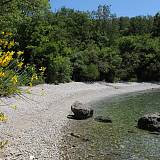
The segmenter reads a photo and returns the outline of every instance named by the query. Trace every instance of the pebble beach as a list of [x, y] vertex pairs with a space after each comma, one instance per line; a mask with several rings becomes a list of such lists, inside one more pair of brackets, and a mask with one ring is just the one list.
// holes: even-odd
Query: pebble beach
[[0, 141], [8, 141], [7, 145], [0, 151], [0, 160], [28, 160], [32, 159], [45, 160], [61, 160], [62, 158], [59, 151], [59, 146], [63, 133], [62, 129], [68, 122], [67, 115], [71, 113], [70, 107], [72, 103], [76, 101], [80, 101], [83, 103], [87, 103], [101, 100], [105, 98], [128, 93], [143, 91], [153, 89], [159, 89], [160, 85], [156, 83], [138, 83], [134, 82], [126, 83], [109, 83], [101, 82], [91, 83], [73, 82], [68, 83], [56, 85], [43, 84], [32, 87], [33, 88], [23, 87], [21, 88], [23, 94], [19, 96], [18, 95], [6, 98], [0, 98], [0, 111], [6, 114], [9, 119], [5, 122], [0, 124]]

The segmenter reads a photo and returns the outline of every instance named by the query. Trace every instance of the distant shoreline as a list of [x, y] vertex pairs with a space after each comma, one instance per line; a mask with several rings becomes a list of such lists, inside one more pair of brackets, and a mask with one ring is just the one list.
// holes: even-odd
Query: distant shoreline
[[[92, 83], [72, 82], [70, 83], [55, 85], [44, 84], [32, 87], [30, 90], [31, 94], [24, 94], [23, 98], [17, 96], [10, 98], [1, 98], [2, 102], [1, 101], [0, 111], [8, 115], [9, 119], [6, 124], [0, 124], [0, 132], [1, 130], [0, 140], [9, 140], [8, 146], [4, 148], [3, 153], [0, 157], [6, 156], [9, 160], [18, 157], [15, 159], [29, 159], [31, 155], [39, 159], [44, 159], [45, 156], [49, 160], [60, 160], [58, 147], [60, 139], [62, 138], [61, 130], [68, 123], [67, 115], [70, 114], [70, 107], [73, 102], [77, 100], [83, 103], [87, 103], [100, 100], [106, 97], [142, 91], [153, 89], [160, 89], [160, 84], [152, 83], [138, 83], [134, 82], [122, 83], [112, 83], [98, 82]], [[12, 105], [16, 106], [16, 109], [11, 108]], [[27, 89], [27, 87], [23, 87], [23, 89]]]

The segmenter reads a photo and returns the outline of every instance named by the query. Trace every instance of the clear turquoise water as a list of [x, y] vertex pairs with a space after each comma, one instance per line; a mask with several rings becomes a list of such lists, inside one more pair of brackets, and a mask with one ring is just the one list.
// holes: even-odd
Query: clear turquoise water
[[[93, 105], [95, 110], [95, 115], [101, 115], [108, 116], [112, 119], [113, 123], [109, 124], [97, 122], [92, 119], [85, 121], [71, 121], [70, 131], [81, 136], [83, 138], [76, 138], [68, 135], [65, 136], [64, 141], [68, 147], [65, 152], [68, 154], [68, 159], [74, 160], [78, 159], [91, 160], [160, 160], [160, 135], [149, 134], [149, 132], [141, 130], [136, 127], [138, 118], [147, 113], [154, 112], [160, 112], [160, 91], [153, 91], [151, 92], [139, 93], [120, 96], [114, 97], [97, 103]], [[82, 139], [86, 137], [90, 140], [86, 142]]]

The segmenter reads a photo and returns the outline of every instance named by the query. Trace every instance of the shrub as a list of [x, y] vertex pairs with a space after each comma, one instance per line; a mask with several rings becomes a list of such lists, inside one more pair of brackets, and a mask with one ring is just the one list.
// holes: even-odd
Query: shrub
[[20, 51], [13, 51], [10, 49], [14, 48], [16, 43], [15, 43], [13, 38], [12, 33], [6, 33], [2, 32], [0, 39], [0, 96], [6, 96], [10, 94], [16, 93], [18, 91], [17, 88], [17, 87], [19, 83], [19, 77], [17, 73], [22, 66], [23, 64], [23, 60], [21, 59], [21, 55], [24, 53]]
[[94, 64], [88, 64], [90, 65], [85, 65], [82, 70], [80, 76], [81, 74], [82, 79], [86, 81], [94, 81], [99, 79], [99, 73], [98, 66]]
[[[98, 58], [99, 52], [100, 49], [97, 46], [93, 45], [89, 45], [88, 48], [83, 51], [80, 51], [75, 53], [71, 56], [71, 60], [73, 67], [73, 80], [77, 81], [90, 80], [98, 80], [99, 76], [99, 71], [97, 71], [97, 66], [96, 68], [98, 62], [99, 56]], [[95, 72], [95, 76], [94, 73], [92, 70], [96, 71]], [[88, 72], [91, 71], [91, 73]], [[87, 75], [88, 74], [90, 75]]]
[[21, 81], [20, 85], [27, 85], [31, 86], [39, 84], [44, 83], [44, 73], [46, 69], [45, 67], [40, 67], [38, 70], [34, 64], [30, 64], [32, 65], [28, 65], [26, 66], [24, 72], [23, 70], [23, 74], [21, 74], [21, 79], [20, 83]]
[[28, 85], [32, 86], [32, 84], [37, 84], [40, 76], [41, 80], [42, 79], [45, 67], [43, 70], [42, 70], [38, 72], [37, 71], [34, 67], [31, 68], [33, 68], [32, 72], [30, 69], [31, 67], [30, 65], [26, 65], [24, 62], [23, 56], [24, 52], [20, 51], [19, 52], [17, 48], [17, 44], [14, 40], [12, 33], [7, 33], [2, 32], [2, 33], [0, 36], [0, 96], [7, 96], [13, 94], [20, 93], [20, 91], [18, 88], [19, 85]]
[[99, 56], [99, 60], [98, 64], [100, 75], [100, 80], [105, 80], [110, 82], [114, 82], [118, 76], [118, 71], [121, 64], [122, 59], [121, 58], [118, 51], [116, 49], [108, 48], [103, 48], [100, 52]]
[[57, 83], [55, 82], [62, 83], [71, 81], [72, 71], [71, 63], [69, 58], [60, 56], [58, 56], [54, 58], [50, 58], [50, 60], [48, 64], [47, 73], [48, 74], [47, 77], [47, 82], [52, 83]]

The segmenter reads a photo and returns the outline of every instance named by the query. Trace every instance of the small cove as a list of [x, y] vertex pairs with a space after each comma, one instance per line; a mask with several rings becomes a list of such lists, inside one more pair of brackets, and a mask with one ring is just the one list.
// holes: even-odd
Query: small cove
[[[78, 121], [74, 120], [70, 120], [70, 122], [66, 130], [67, 130], [66, 134], [64, 135], [60, 150], [63, 151], [61, 156], [65, 159], [76, 160], [82, 159], [89, 160], [160, 160], [160, 135], [155, 135], [143, 130], [136, 128], [138, 118], [147, 113], [154, 112], [160, 112], [160, 90], [154, 90], [152, 91], [148, 91], [136, 93], [132, 93], [108, 98], [99, 102], [92, 104], [92, 105], [95, 110], [94, 116], [101, 115], [108, 116], [112, 119], [113, 123], [109, 124], [97, 122], [92, 119]], [[70, 133], [73, 133], [81, 137], [77, 138], [70, 135]]]

